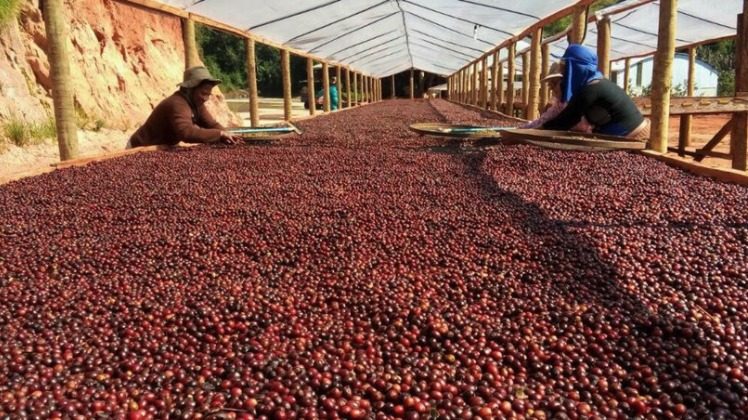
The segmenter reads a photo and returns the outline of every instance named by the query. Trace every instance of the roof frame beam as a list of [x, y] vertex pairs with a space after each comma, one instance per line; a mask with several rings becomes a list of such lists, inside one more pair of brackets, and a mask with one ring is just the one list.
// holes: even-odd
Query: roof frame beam
[[393, 12], [368, 23], [355, 28], [351, 30], [339, 35], [316, 46], [308, 51], [309, 53], [313, 53], [321, 48], [334, 42], [340, 39], [353, 33], [380, 22], [395, 15], [399, 14], [399, 12]]
[[285, 20], [316, 10], [332, 5], [341, 1], [342, 0], [332, 0], [328, 2], [311, 8], [310, 8], [284, 16], [247, 28], [247, 31], [249, 31], [265, 26], [279, 22]]
[[513, 36], [513, 34], [507, 31], [502, 30], [483, 24], [479, 22], [473, 21], [448, 14], [420, 4], [410, 0], [401, 0], [404, 2], [440, 15], [456, 20], [479, 26], [505, 35]]

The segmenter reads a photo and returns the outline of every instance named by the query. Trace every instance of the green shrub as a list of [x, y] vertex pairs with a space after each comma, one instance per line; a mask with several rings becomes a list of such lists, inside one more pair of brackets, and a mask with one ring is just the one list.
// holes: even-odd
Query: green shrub
[[3, 123], [3, 133], [5, 140], [20, 147], [42, 143], [45, 139], [54, 138], [56, 135], [56, 128], [54, 119], [50, 118], [44, 121], [40, 122], [29, 123], [18, 117], [13, 117]]
[[6, 26], [17, 19], [21, 4], [23, 0], [0, 0], [0, 29]]

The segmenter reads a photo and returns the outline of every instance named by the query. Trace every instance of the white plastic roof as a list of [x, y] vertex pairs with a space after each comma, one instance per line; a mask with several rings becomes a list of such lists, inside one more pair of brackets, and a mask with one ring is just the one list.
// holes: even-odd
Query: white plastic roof
[[449, 75], [502, 43], [519, 35], [542, 19], [580, 3], [589, 3], [583, 0], [272, 0], [162, 0], [158, 2], [225, 24], [242, 32], [247, 31], [279, 44], [348, 66], [354, 70], [376, 77], [382, 77], [412, 68], [443, 75]]
[[[611, 24], [611, 51], [610, 58], [614, 61], [629, 57], [636, 57], [652, 54], [656, 52], [660, 1], [649, 2], [633, 9], [615, 12], [631, 4], [641, 3], [643, 0], [627, 0], [608, 8], [598, 11], [597, 15], [610, 14]], [[737, 15], [742, 12], [743, 0], [678, 0], [676, 48], [679, 48], [736, 35], [737, 31]], [[594, 49], [597, 49], [597, 25], [590, 21], [584, 45]], [[567, 40], [563, 38], [551, 43], [551, 55], [560, 59], [568, 45]]]

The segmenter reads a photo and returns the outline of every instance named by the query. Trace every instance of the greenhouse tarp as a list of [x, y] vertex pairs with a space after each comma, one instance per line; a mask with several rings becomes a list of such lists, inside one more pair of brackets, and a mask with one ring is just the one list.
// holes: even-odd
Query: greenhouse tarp
[[[611, 13], [611, 61], [652, 54], [657, 50], [659, 16], [660, 1], [647, 3], [633, 9], [615, 12], [632, 3], [641, 3], [641, 0], [629, 0], [599, 11], [598, 16]], [[697, 0], [678, 0], [676, 43], [678, 48], [736, 35], [737, 29], [737, 16], [743, 9], [743, 0], [717, 0], [713, 1]], [[596, 50], [598, 33], [596, 23], [590, 22], [584, 44]], [[551, 44], [551, 55], [557, 58], [562, 56], [568, 44], [565, 37]]]
[[248, 32], [285, 46], [343, 65], [372, 76], [381, 77], [414, 68], [438, 74], [449, 75], [502, 43], [519, 35], [542, 19], [580, 3], [579, 0], [306, 0], [164, 0], [159, 2], [222, 23], [243, 32]]

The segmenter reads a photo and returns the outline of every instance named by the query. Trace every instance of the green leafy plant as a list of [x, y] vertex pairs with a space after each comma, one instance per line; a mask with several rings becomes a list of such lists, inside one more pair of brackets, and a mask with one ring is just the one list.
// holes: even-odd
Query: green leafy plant
[[22, 0], [2, 0], [0, 3], [0, 28], [4, 27], [16, 20], [20, 11], [20, 7], [22, 3]]
[[14, 116], [3, 123], [2, 130], [5, 140], [20, 147], [42, 143], [45, 139], [54, 138], [56, 135], [56, 128], [54, 119], [50, 118], [44, 121], [30, 123], [16, 116]]

